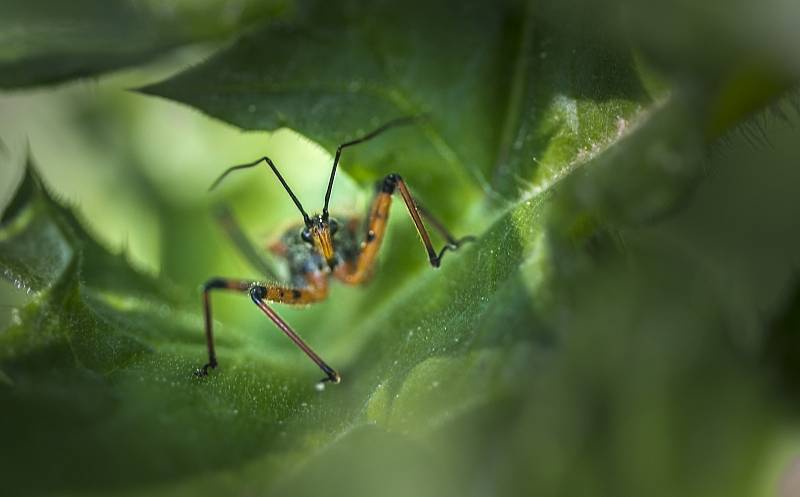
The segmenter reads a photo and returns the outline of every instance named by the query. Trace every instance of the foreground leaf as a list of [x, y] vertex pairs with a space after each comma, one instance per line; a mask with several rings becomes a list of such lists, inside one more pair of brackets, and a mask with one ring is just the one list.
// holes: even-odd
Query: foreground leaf
[[[201, 15], [182, 2], [171, 2], [170, 8], [155, 2], [79, 0], [66, 3], [43, 0], [30, 1], [6, 0], [0, 18], [0, 88], [15, 88], [55, 83], [79, 77], [92, 76], [113, 70], [142, 63], [187, 42], [211, 39], [225, 35], [243, 21], [236, 18], [232, 20], [223, 15], [212, 15], [214, 5], [205, 2], [206, 11]], [[239, 6], [251, 19], [273, 14], [279, 10], [280, 2], [270, 1], [255, 5]], [[219, 5], [217, 10], [224, 10], [224, 5]]]
[[[10, 381], [0, 385], [0, 398], [6, 409], [0, 432], [16, 449], [3, 455], [7, 486], [28, 493], [141, 490], [151, 494], [205, 494], [258, 488], [259, 492], [304, 495], [335, 484], [354, 494], [375, 492], [399, 470], [408, 475], [389, 490], [397, 495], [469, 492], [497, 476], [500, 489], [538, 493], [564, 485], [563, 472], [570, 468], [570, 488], [611, 484], [622, 493], [645, 493], [652, 481], [669, 481], [664, 495], [696, 494], [714, 481], [712, 495], [746, 495], [756, 473], [737, 470], [763, 452], [775, 426], [757, 363], [741, 359], [740, 327], [721, 327], [720, 316], [745, 316], [763, 304], [744, 305], [693, 257], [663, 241], [687, 236], [697, 248], [705, 245], [689, 228], [693, 215], [650, 228], [623, 228], [627, 249], [621, 258], [613, 225], [602, 223], [582, 232], [559, 230], [580, 183], [562, 181], [505, 212], [474, 246], [447, 259], [443, 269], [418, 277], [352, 329], [343, 315], [314, 340], [342, 370], [346, 382], [321, 393], [312, 388], [317, 374], [294, 348], [278, 348], [259, 334], [224, 326], [219, 333], [222, 368], [205, 381], [190, 375], [203, 358], [200, 312], [144, 291], [112, 291], [84, 276], [101, 254], [77, 228], [66, 240], [78, 256], [60, 272], [57, 285], [43, 289], [42, 298], [23, 310], [22, 323], [0, 336], [0, 367]], [[31, 175], [4, 220], [2, 249], [37, 228], [68, 215], [45, 195]], [[613, 163], [623, 167], [646, 160], [649, 150], [662, 150], [670, 129], [682, 133], [667, 112], [653, 115], [615, 150]], [[790, 213], [774, 217], [773, 239], [780, 240]], [[590, 185], [593, 170], [602, 176], [601, 162], [576, 168]], [[643, 480], [608, 477], [634, 465]], [[20, 255], [2, 251], [4, 268], [20, 262]], [[529, 474], [531, 460], [537, 460], [532, 481], [521, 481], [515, 474]], [[501, 461], [500, 469], [486, 470], [486, 460]], [[43, 243], [41, 257], [61, 246]], [[608, 450], [634, 443], [620, 454]], [[676, 473], [697, 475], [673, 480]], [[133, 276], [119, 276], [124, 286]]]
[[[467, 182], [487, 192], [511, 199], [532, 184], [545, 184], [573, 164], [604, 148], [650, 100], [635, 69], [630, 51], [594, 35], [590, 22], [566, 28], [556, 20], [540, 17], [531, 2], [417, 2], [407, 3], [350, 1], [342, 3], [314, 2], [290, 23], [271, 26], [244, 38], [209, 61], [143, 91], [181, 101], [246, 129], [274, 129], [284, 126], [294, 128], [330, 149], [397, 116], [425, 115], [417, 130], [394, 134], [391, 147], [376, 143], [347, 151], [343, 164], [356, 176], [373, 178], [389, 170], [375, 170], [375, 165], [399, 170], [425, 191], [441, 181], [451, 185], [460, 201], [469, 202]], [[437, 207], [446, 208], [445, 199], [437, 198]], [[449, 212], [459, 209], [450, 199]]]
[[[267, 323], [247, 319], [218, 328], [221, 368], [204, 380], [190, 374], [205, 359], [197, 289], [186, 287], [177, 297], [167, 282], [141, 276], [91, 240], [67, 210], [54, 202], [31, 171], [0, 225], [0, 264], [5, 274], [37, 294], [14, 327], [0, 334], [0, 437], [14, 449], [0, 454], [5, 486], [19, 494], [224, 495], [228, 494], [311, 495], [334, 488], [348, 495], [664, 495], [740, 496], [755, 494], [775, 444], [795, 428], [794, 418], [786, 419], [785, 382], [775, 380], [787, 359], [762, 343], [772, 332], [784, 337], [794, 312], [781, 293], [793, 285], [800, 239], [796, 229], [797, 115], [790, 100], [762, 116], [720, 142], [714, 139], [741, 119], [749, 106], [737, 107], [714, 133], [707, 130], [716, 113], [706, 104], [718, 95], [701, 76], [669, 97], [636, 111], [636, 118], [611, 129], [617, 107], [589, 99], [588, 110], [599, 113], [601, 145], [581, 154], [593, 138], [555, 131], [540, 143], [554, 157], [550, 173], [525, 172], [526, 190], [496, 214], [479, 217], [488, 227], [475, 244], [447, 257], [441, 270], [416, 271], [411, 263], [377, 275], [372, 287], [335, 289], [329, 301], [304, 313], [286, 311], [301, 332], [343, 372], [344, 382], [320, 393], [312, 387], [319, 373]], [[514, 199], [514, 162], [509, 158], [494, 181], [483, 167], [451, 162], [449, 172]], [[602, 64], [589, 35], [574, 59], [588, 58], [594, 74], [620, 77], [609, 88], [625, 87], [636, 63]], [[420, 182], [443, 207], [478, 208], [485, 205], [448, 183]], [[485, 135], [489, 145], [468, 141], [475, 129], [456, 139], [460, 150], [481, 149], [490, 157], [501, 148], [499, 120]], [[372, 172], [396, 149], [376, 142], [357, 162]], [[379, 3], [362, 11], [342, 11], [358, 37], [370, 25], [359, 15], [384, 11]], [[453, 26], [484, 15], [488, 32], [501, 32], [489, 10], [454, 14]], [[395, 29], [393, 39], [374, 32], [376, 43], [397, 43], [398, 62], [414, 60]], [[423, 125], [423, 141], [446, 128], [447, 112]], [[437, 6], [418, 6], [423, 19], [439, 20]], [[333, 119], [319, 134], [329, 140], [342, 130]], [[746, 140], [753, 130], [769, 138], [770, 147]], [[482, 105], [482, 90], [470, 87], [479, 103], [464, 97], [463, 106]], [[177, 242], [174, 250], [189, 255], [195, 247]], [[420, 141], [400, 134], [391, 139], [403, 144]], [[419, 151], [420, 165], [439, 153]], [[412, 161], [409, 168], [425, 179], [427, 172]], [[323, 74], [330, 75], [325, 60], [316, 60]], [[398, 289], [396, 275], [410, 273]], [[197, 266], [197, 282], [208, 275]], [[442, 29], [442, 45], [452, 38]], [[528, 109], [520, 103], [520, 123]]]

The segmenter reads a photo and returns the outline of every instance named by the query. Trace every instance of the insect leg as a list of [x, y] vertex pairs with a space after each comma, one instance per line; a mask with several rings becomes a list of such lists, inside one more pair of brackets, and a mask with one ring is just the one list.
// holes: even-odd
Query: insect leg
[[[439, 267], [444, 253], [448, 250], [455, 250], [464, 242], [474, 240], [474, 237], [467, 237], [466, 239], [456, 240], [448, 233], [446, 237], [449, 237], [447, 244], [437, 253], [434, 248], [429, 235], [421, 218], [419, 210], [410, 192], [403, 179], [397, 173], [392, 173], [385, 177], [382, 187], [382, 191], [390, 195], [398, 190], [408, 210], [428, 254], [429, 260], [433, 267]], [[440, 230], [444, 228], [438, 220], [432, 223], [438, 226]], [[431, 216], [427, 216], [429, 220]]]
[[[422, 211], [418, 208], [405, 183], [398, 174], [389, 174], [385, 178], [370, 208], [367, 220], [367, 232], [358, 257], [354, 264], [346, 264], [339, 267], [334, 274], [339, 279], [350, 284], [358, 284], [367, 278], [374, 263], [387, 226], [388, 216], [393, 193], [398, 189], [425, 247], [430, 262], [433, 267], [439, 267], [444, 253], [448, 250], [455, 250], [462, 244], [474, 240], [474, 236], [456, 239], [445, 229], [443, 225], [426, 211]], [[422, 220], [422, 216], [429, 220], [436, 230], [441, 233], [448, 243], [437, 253], [433, 246], [430, 236]]]
[[[274, 322], [276, 326], [310, 358], [327, 376], [320, 381], [329, 381], [333, 383], [339, 383], [341, 379], [340, 375], [332, 368], [318, 355], [314, 351], [272, 308], [266, 304], [272, 289], [264, 286], [255, 286], [250, 291], [251, 300]], [[299, 293], [302, 290], [292, 290]]]
[[451, 247], [450, 250], [454, 250], [458, 248], [463, 244], [468, 242], [472, 242], [476, 240], [475, 236], [470, 235], [457, 239], [447, 230], [443, 223], [418, 202], [416, 202], [417, 209], [421, 215], [448, 243]]
[[323, 273], [309, 273], [306, 278], [308, 286], [303, 288], [295, 288], [279, 285], [268, 285], [246, 281], [215, 278], [208, 281], [204, 288], [204, 296], [206, 335], [209, 354], [209, 363], [196, 371], [196, 375], [203, 376], [208, 375], [208, 367], [215, 368], [218, 364], [215, 353], [212, 330], [211, 309], [209, 297], [210, 290], [217, 289], [224, 289], [242, 292], [248, 292], [253, 301], [278, 327], [282, 331], [322, 369], [328, 377], [322, 380], [337, 383], [341, 380], [339, 374], [329, 366], [279, 317], [275, 311], [268, 306], [267, 302], [277, 302], [291, 304], [304, 304], [311, 303], [324, 299], [327, 294], [327, 279]]
[[365, 234], [364, 239], [361, 243], [358, 255], [355, 261], [339, 265], [334, 271], [334, 277], [348, 284], [360, 284], [369, 278], [384, 236], [391, 202], [391, 194], [379, 190], [373, 200], [365, 221]]
[[252, 282], [239, 280], [220, 278], [212, 278], [205, 283], [203, 287], [203, 298], [204, 312], [205, 332], [208, 354], [208, 363], [201, 368], [196, 370], [195, 374], [199, 376], [206, 376], [208, 373], [208, 368], [216, 368], [218, 364], [215, 351], [213, 335], [213, 324], [211, 314], [210, 290], [222, 289], [243, 292], [247, 291], [255, 284]]
[[275, 280], [281, 279], [276, 270], [274, 265], [257, 251], [234, 217], [230, 209], [224, 206], [220, 206], [214, 209], [214, 217], [240, 253], [252, 266], [270, 279]]

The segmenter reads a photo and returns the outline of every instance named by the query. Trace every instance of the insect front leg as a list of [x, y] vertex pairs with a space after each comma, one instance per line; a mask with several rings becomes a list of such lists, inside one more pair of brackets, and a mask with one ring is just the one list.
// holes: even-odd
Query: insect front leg
[[340, 375], [321, 358], [275, 311], [267, 305], [267, 297], [272, 289], [268, 287], [254, 287], [250, 292], [251, 299], [275, 324], [286, 335], [327, 375], [321, 381], [329, 381], [333, 383], [339, 383], [341, 379]]
[[308, 304], [323, 300], [327, 295], [327, 276], [319, 271], [306, 275], [307, 286], [299, 288], [220, 278], [214, 278], [208, 281], [204, 287], [204, 300], [206, 335], [209, 357], [209, 362], [194, 373], [200, 376], [208, 375], [208, 368], [216, 368], [218, 364], [215, 353], [212, 328], [211, 310], [209, 292], [215, 289], [223, 289], [249, 293], [251, 299], [276, 325], [283, 332], [325, 373], [326, 377], [322, 381], [340, 382], [340, 376], [334, 369], [327, 365], [273, 309], [269, 307], [268, 302], [275, 302], [291, 304]]
[[[476, 240], [471, 236], [457, 239], [450, 234], [441, 223], [428, 212], [418, 207], [404, 181], [398, 174], [393, 173], [386, 176], [381, 184], [380, 189], [372, 203], [367, 218], [367, 228], [365, 236], [359, 255], [354, 263], [342, 265], [335, 271], [335, 276], [346, 283], [355, 284], [361, 283], [368, 278], [384, 236], [393, 194], [398, 190], [406, 206], [423, 244], [428, 256], [430, 264], [434, 267], [439, 267], [444, 253], [448, 250], [455, 250], [465, 243]], [[429, 234], [421, 217], [426, 218], [437, 231], [446, 239], [447, 243], [439, 252], [435, 250]]]
[[[426, 250], [429, 258], [430, 264], [434, 267], [439, 267], [444, 253], [448, 250], [456, 250], [463, 244], [470, 241], [475, 241], [474, 237], [470, 236], [457, 240], [445, 229], [443, 225], [426, 211], [419, 209], [408, 188], [405, 182], [400, 175], [393, 173], [385, 177], [382, 187], [382, 191], [389, 194], [399, 191]], [[437, 253], [434, 248], [426, 228], [421, 218], [421, 212], [437, 230], [444, 236], [448, 243]]]
[[455, 250], [465, 243], [475, 241], [476, 237], [470, 235], [457, 239], [445, 227], [442, 222], [420, 204], [416, 201], [416, 207], [421, 215], [447, 242], [447, 246], [443, 247], [442, 252], [438, 256], [440, 260], [445, 249]]
[[201, 376], [207, 376], [209, 368], [215, 369], [218, 364], [216, 356], [213, 335], [213, 324], [211, 310], [210, 292], [213, 290], [227, 290], [241, 292], [246, 292], [256, 283], [240, 280], [221, 278], [212, 278], [203, 285], [203, 301], [204, 313], [205, 335], [207, 344], [208, 358], [208, 362], [203, 367], [196, 370], [194, 375]]

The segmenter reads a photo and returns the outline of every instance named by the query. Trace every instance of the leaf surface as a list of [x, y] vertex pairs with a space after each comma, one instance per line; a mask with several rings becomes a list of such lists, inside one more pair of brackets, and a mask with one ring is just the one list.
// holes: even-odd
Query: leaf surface
[[78, 0], [66, 3], [47, 0], [6, 0], [0, 20], [0, 88], [18, 88], [51, 84], [82, 77], [93, 76], [118, 69], [141, 64], [183, 44], [195, 41], [206, 41], [224, 36], [243, 24], [243, 14], [250, 21], [275, 14], [281, 10], [281, 2], [243, 2], [226, 13], [224, 2], [204, 2], [206, 10], [198, 10], [189, 2], [171, 2], [167, 5], [161, 2], [123, 0], [112, 2], [97, 0]]
[[[288, 23], [247, 34], [226, 52], [146, 91], [182, 101], [245, 128], [295, 127], [329, 148], [397, 115], [428, 113], [422, 125], [394, 132], [345, 158], [348, 174], [370, 180], [397, 167], [426, 202], [474, 231], [479, 240], [446, 257], [440, 270], [425, 269], [413, 233], [396, 220], [382, 270], [366, 288], [334, 288], [329, 301], [302, 312], [276, 306], [325, 359], [341, 371], [344, 383], [319, 391], [313, 386], [320, 373], [251, 306], [246, 317], [217, 324], [219, 368], [202, 380], [191, 373], [206, 360], [199, 290], [138, 273], [89, 237], [70, 208], [55, 200], [31, 166], [0, 224], [0, 265], [4, 275], [34, 295], [13, 326], [0, 334], [0, 438], [15, 449], [0, 453], [5, 485], [21, 494], [218, 495], [222, 494], [311, 495], [333, 488], [349, 495], [753, 495], [773, 450], [794, 424], [786, 422], [784, 392], [796, 385], [769, 333], [785, 341], [795, 302], [781, 297], [794, 284], [800, 246], [796, 226], [797, 98], [791, 95], [751, 120], [745, 118], [767, 96], [774, 101], [784, 85], [762, 86], [763, 78], [696, 74], [664, 91], [654, 84], [634, 50], [582, 16], [572, 22], [534, 4], [414, 3], [399, 11], [391, 2], [311, 3]], [[198, 283], [209, 276], [202, 264], [192, 265], [193, 243], [172, 238], [170, 247]], [[200, 208], [165, 218], [171, 230], [205, 213]], [[732, 87], [741, 98], [723, 98]], [[392, 218], [405, 216], [397, 204]]]
[[[348, 2], [312, 2], [290, 22], [273, 25], [247, 36], [206, 63], [143, 91], [184, 102], [245, 129], [274, 129], [285, 126], [301, 131], [330, 150], [398, 116], [425, 116], [417, 127], [391, 138], [391, 147], [378, 142], [347, 150], [344, 165], [357, 177], [371, 178], [395, 169], [424, 190], [445, 181], [466, 201], [476, 188], [495, 197], [512, 199], [532, 185], [547, 183], [574, 163], [604, 147], [652, 100], [643, 87], [629, 49], [593, 36], [590, 25], [569, 29], [535, 15], [535, 8], [514, 2], [410, 2]], [[436, 200], [437, 206], [447, 206], [442, 198]]]

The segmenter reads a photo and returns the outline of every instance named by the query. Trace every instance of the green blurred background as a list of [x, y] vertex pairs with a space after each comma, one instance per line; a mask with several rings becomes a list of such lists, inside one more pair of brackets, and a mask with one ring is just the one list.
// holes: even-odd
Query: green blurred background
[[[125, 269], [109, 273], [90, 256], [42, 289], [17, 276], [18, 262], [51, 254], [12, 255], [19, 227], [7, 222], [0, 237], [0, 349], [0, 434], [4, 440], [0, 474], [13, 495], [319, 495], [698, 495], [799, 495], [800, 245], [798, 189], [800, 182], [799, 7], [789, 0], [714, 2], [516, 2], [414, 3], [397, 13], [390, 2], [203, 2], [78, 2], [70, 8], [6, 0], [0, 16], [0, 206], [9, 204], [30, 162], [57, 203], [70, 207], [86, 230], [68, 243], [94, 255], [81, 241], [95, 239], [159, 290], [142, 290]], [[349, 157], [337, 179], [332, 203], [338, 213], [363, 213], [376, 179], [396, 168], [457, 233], [476, 233], [478, 244], [446, 257], [442, 270], [431, 272], [406, 214], [397, 204], [375, 280], [361, 288], [334, 287], [327, 302], [308, 308], [275, 307], [323, 356], [344, 369], [344, 384], [316, 393], [314, 368], [239, 295], [214, 295], [222, 368], [203, 383], [190, 375], [204, 360], [198, 286], [211, 275], [259, 278], [213, 222], [212, 208], [228, 204], [259, 247], [300, 219], [288, 198], [268, 171], [241, 172], [210, 194], [207, 188], [226, 167], [269, 154], [309, 211], [320, 209], [334, 144], [366, 130], [404, 106], [430, 110], [430, 121], [418, 130], [401, 131]], [[319, 81], [346, 89], [331, 97]], [[281, 93], [281, 84], [301, 88], [297, 96]], [[398, 107], [380, 107], [385, 92]], [[360, 99], [362, 86], [380, 96]]]

